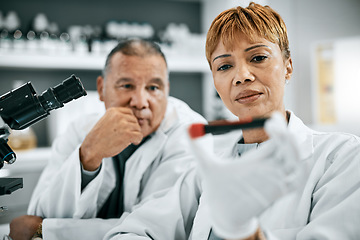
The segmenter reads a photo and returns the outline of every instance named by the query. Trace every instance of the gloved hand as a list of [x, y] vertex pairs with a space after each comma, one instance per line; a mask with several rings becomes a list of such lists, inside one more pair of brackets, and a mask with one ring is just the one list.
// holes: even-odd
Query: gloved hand
[[248, 237], [254, 233], [258, 227], [256, 217], [260, 214], [275, 201], [284, 195], [294, 190], [297, 186], [297, 177], [299, 161], [298, 147], [294, 135], [288, 131], [284, 117], [277, 113], [265, 122], [265, 129], [271, 139], [261, 144], [257, 149], [250, 150], [237, 159], [221, 159], [201, 144], [202, 138], [191, 139], [193, 151], [197, 158], [200, 172], [203, 178], [204, 200], [208, 203], [211, 221], [214, 232], [220, 237], [230, 239], [235, 239]]

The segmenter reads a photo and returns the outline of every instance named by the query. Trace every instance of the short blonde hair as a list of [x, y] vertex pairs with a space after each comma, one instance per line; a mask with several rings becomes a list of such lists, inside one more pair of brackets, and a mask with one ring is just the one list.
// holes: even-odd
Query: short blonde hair
[[211, 69], [211, 55], [215, 50], [221, 39], [226, 48], [231, 49], [239, 34], [241, 33], [248, 37], [250, 41], [254, 41], [258, 37], [263, 38], [273, 43], [278, 44], [283, 55], [283, 59], [288, 59], [290, 56], [289, 44], [286, 26], [282, 18], [278, 13], [268, 6], [264, 6], [251, 2], [248, 7], [244, 8], [240, 6], [226, 10], [219, 14], [213, 21], [207, 33], [206, 46], [206, 56]]

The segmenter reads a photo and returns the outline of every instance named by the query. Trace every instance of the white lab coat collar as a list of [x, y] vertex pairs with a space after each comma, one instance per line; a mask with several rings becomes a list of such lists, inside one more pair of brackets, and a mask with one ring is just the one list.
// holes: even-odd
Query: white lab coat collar
[[[167, 139], [167, 135], [165, 135], [160, 129], [155, 132], [150, 141], [146, 141], [141, 147], [141, 151], [135, 151], [130, 158], [126, 161], [126, 169], [124, 179], [124, 203], [125, 211], [131, 211], [131, 207], [135, 205], [137, 202], [138, 195], [141, 190], [141, 180], [148, 167], [153, 163], [155, 158], [159, 156], [159, 152], [162, 151], [164, 145]], [[131, 183], [126, 183], [126, 180], [131, 180]], [[130, 164], [133, 167], [129, 167]]]
[[164, 118], [156, 132], [161, 132], [165, 133], [177, 122], [179, 118], [178, 114], [175, 109], [176, 105], [178, 104], [178, 100], [174, 98], [169, 96], [168, 98], [168, 102], [166, 112]]
[[[288, 126], [289, 130], [295, 134], [300, 146], [305, 146], [303, 151], [300, 152], [300, 159], [306, 159], [311, 156], [314, 150], [313, 147], [313, 135], [314, 131], [309, 128], [292, 112], [290, 111], [290, 117]], [[214, 143], [215, 151], [219, 156], [224, 157], [235, 157], [238, 155], [237, 150], [237, 145], [239, 141], [242, 137], [242, 131], [240, 130], [238, 131], [233, 131], [222, 135], [214, 136]]]
[[314, 130], [311, 129], [306, 126], [293, 112], [289, 111], [287, 112], [290, 112], [290, 117], [288, 127], [291, 132], [295, 134], [300, 146], [302, 146], [302, 150], [300, 153], [300, 159], [306, 159], [313, 154], [314, 150], [313, 140], [313, 136]]
[[[127, 171], [125, 171], [124, 181], [124, 203], [125, 211], [130, 211], [132, 206], [134, 206], [137, 202], [138, 196], [141, 189], [141, 181], [146, 171], [155, 160], [159, 156], [168, 137], [167, 133], [171, 129], [179, 122], [179, 117], [176, 108], [180, 107], [184, 104], [176, 99], [168, 96], [168, 102], [166, 111], [165, 116], [158, 129], [153, 133], [151, 137], [151, 141], [146, 141], [141, 147], [141, 151], [135, 151], [127, 161], [126, 166]], [[126, 180], [131, 180], [131, 183], [126, 183]]]

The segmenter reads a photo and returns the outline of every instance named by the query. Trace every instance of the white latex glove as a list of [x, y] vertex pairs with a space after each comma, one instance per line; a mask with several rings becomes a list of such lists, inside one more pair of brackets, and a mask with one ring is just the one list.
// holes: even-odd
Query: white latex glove
[[209, 208], [211, 221], [214, 232], [220, 237], [230, 239], [235, 239], [248, 237], [254, 233], [258, 227], [256, 217], [260, 214], [275, 201], [284, 195], [292, 191], [297, 187], [296, 180], [299, 158], [298, 150], [295, 138], [288, 130], [284, 117], [277, 113], [265, 122], [265, 129], [271, 138], [262, 144], [256, 149], [251, 150], [245, 153], [235, 161], [232, 159], [221, 159], [201, 144], [202, 138], [193, 139], [191, 144], [194, 152], [198, 160], [200, 171], [203, 176], [204, 191]]

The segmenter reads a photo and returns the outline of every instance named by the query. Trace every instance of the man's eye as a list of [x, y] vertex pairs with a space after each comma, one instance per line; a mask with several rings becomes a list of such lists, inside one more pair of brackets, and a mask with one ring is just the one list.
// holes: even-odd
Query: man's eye
[[130, 84], [125, 84], [120, 87], [127, 89], [131, 89], [132, 87], [132, 85]]
[[133, 87], [133, 85], [131, 84], [120, 84], [116, 86], [116, 88], [121, 89], [132, 89]]
[[266, 58], [267, 60], [267, 56], [255, 56], [252, 60], [252, 62], [261, 62], [265, 60]]
[[154, 91], [159, 89], [159, 87], [154, 85], [155, 86], [149, 86], [148, 88], [150, 91]]
[[218, 71], [224, 71], [232, 67], [231, 65], [224, 65], [220, 66], [217, 70]]

